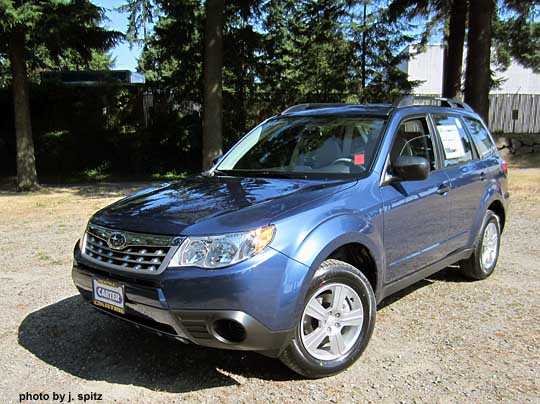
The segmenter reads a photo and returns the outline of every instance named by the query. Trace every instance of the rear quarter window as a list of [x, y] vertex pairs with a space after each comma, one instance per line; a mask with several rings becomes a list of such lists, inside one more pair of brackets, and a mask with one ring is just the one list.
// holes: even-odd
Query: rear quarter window
[[468, 117], [463, 117], [463, 120], [470, 134], [478, 152], [480, 158], [484, 158], [493, 154], [495, 150], [495, 146], [491, 137], [489, 133], [481, 122], [475, 119]]

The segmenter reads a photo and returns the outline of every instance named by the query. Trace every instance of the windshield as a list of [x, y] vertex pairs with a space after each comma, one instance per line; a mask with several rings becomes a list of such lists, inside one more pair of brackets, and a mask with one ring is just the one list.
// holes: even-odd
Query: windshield
[[227, 154], [217, 166], [217, 170], [226, 174], [273, 175], [278, 176], [285, 174], [298, 174], [314, 176], [326, 176], [334, 174], [360, 174], [367, 171], [373, 159], [385, 122], [383, 118], [369, 117], [279, 117], [265, 122], [254, 129]]

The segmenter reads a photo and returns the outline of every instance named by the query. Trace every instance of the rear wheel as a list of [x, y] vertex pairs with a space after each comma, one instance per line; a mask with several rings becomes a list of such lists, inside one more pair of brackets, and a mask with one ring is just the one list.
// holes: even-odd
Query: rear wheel
[[363, 352], [369, 341], [374, 328], [376, 307], [375, 297], [369, 282], [359, 270], [349, 264], [336, 260], [327, 260], [322, 263], [313, 280], [293, 339], [280, 358], [290, 368], [301, 375], [312, 378], [319, 378], [339, 373], [353, 364]]
[[473, 253], [469, 259], [463, 260], [460, 264], [461, 272], [466, 276], [472, 279], [477, 280], [485, 279], [492, 274], [496, 266], [498, 259], [500, 247], [500, 221], [498, 216], [493, 211], [488, 210], [484, 219], [483, 225], [480, 231], [479, 238]]

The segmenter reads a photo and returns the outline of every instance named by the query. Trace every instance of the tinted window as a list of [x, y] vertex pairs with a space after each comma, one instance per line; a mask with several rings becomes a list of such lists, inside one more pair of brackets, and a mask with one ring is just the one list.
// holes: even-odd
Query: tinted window
[[473, 159], [473, 151], [471, 142], [461, 123], [460, 119], [456, 117], [437, 114], [433, 114], [433, 118], [443, 146], [445, 157], [445, 165], [446, 167], [460, 164], [469, 161]]
[[417, 118], [401, 123], [396, 134], [390, 155], [391, 162], [395, 161], [398, 156], [413, 156], [426, 158], [430, 163], [431, 170], [436, 170], [436, 163], [432, 137], [429, 132], [427, 123], [424, 118]]
[[477, 120], [472, 118], [464, 117], [463, 119], [472, 137], [474, 143], [481, 158], [485, 157], [493, 153], [495, 146], [488, 132], [485, 128], [482, 123]]
[[218, 170], [241, 174], [257, 175], [258, 171], [265, 175], [269, 173], [295, 173], [320, 174], [324, 173], [353, 174], [365, 172], [373, 158], [385, 121], [379, 118], [369, 117], [348, 118], [342, 117], [284, 117], [271, 120], [257, 127], [247, 136], [218, 164]]

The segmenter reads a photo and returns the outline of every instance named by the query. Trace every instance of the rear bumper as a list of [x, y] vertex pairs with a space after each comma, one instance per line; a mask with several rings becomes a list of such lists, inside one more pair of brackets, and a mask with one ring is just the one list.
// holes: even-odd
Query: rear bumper
[[[83, 298], [92, 301], [92, 280], [94, 276], [124, 283], [126, 295], [126, 315], [118, 314], [96, 307], [101, 312], [187, 343], [191, 342], [198, 345], [226, 349], [258, 351], [269, 356], [277, 356], [290, 341], [293, 327], [282, 329], [279, 325], [294, 324], [296, 313], [296, 299], [289, 292], [284, 298], [278, 289], [276, 294], [268, 293], [269, 287], [281, 288], [282, 277], [272, 280], [271, 273], [265, 273], [265, 268], [239, 270], [233, 273], [222, 272], [220, 277], [214, 272], [210, 283], [208, 279], [194, 278], [192, 272], [165, 271], [163, 276], [134, 277], [130, 274], [121, 274], [97, 267], [83, 258], [76, 246], [72, 275], [74, 283]], [[270, 260], [274, 265], [279, 264], [279, 260], [288, 259], [279, 253], [272, 252]], [[293, 261], [290, 265], [296, 266], [295, 274], [299, 275], [306, 270]], [[265, 282], [261, 283], [260, 279], [251, 279], [262, 275]], [[260, 318], [273, 320], [263, 324]], [[248, 281], [252, 288], [246, 289]], [[224, 299], [224, 295], [229, 295], [230, 299]], [[270, 328], [277, 325], [278, 330]], [[287, 269], [277, 268], [283, 272]], [[194, 288], [198, 293], [194, 296]], [[295, 294], [299, 295], [299, 287]]]

